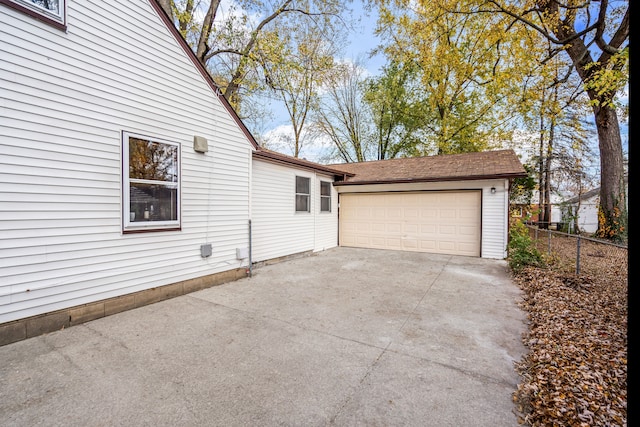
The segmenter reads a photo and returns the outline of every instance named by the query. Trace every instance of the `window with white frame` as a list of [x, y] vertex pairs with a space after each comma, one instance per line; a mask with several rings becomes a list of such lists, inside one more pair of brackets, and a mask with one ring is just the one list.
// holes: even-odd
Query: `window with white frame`
[[131, 133], [123, 132], [123, 198], [124, 230], [172, 229], [180, 227], [180, 144]]
[[33, 16], [44, 18], [45, 21], [49, 21], [55, 24], [59, 24], [63, 26], [66, 24], [66, 0], [0, 0], [3, 3], [12, 6], [16, 9]]
[[320, 181], [320, 212], [331, 212], [331, 182]]
[[296, 176], [296, 191], [295, 202], [296, 212], [310, 212], [310, 178], [298, 176]]

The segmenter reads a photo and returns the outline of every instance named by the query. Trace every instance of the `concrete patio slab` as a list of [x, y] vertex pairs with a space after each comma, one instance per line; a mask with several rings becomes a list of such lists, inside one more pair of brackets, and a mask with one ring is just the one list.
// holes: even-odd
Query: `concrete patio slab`
[[516, 306], [521, 294], [510, 279], [505, 261], [439, 255], [346, 248], [335, 248], [315, 255], [253, 269], [253, 277], [203, 290], [0, 347], [0, 426], [331, 426], [518, 426], [511, 397], [519, 380], [512, 364], [526, 353], [520, 339], [526, 328], [525, 314]]

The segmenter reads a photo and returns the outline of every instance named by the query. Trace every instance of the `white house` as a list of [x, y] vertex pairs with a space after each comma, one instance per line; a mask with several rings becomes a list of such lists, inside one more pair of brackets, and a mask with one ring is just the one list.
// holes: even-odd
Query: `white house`
[[[599, 224], [598, 219], [600, 196], [600, 187], [598, 187], [579, 195], [571, 198], [564, 201], [560, 206], [562, 213], [563, 221], [569, 223], [572, 230], [575, 223], [577, 222], [580, 232], [592, 234], [596, 232]], [[624, 179], [627, 207], [628, 209], [628, 177], [626, 174]]]
[[245, 277], [248, 260], [252, 153], [257, 145], [154, 0], [127, 0], [100, 2], [61, 0], [44, 7], [41, 2], [25, 0], [1, 0], [0, 11], [0, 179], [0, 342], [13, 341], [193, 290], [224, 280]]
[[0, 281], [0, 345], [23, 339], [247, 276], [256, 263], [332, 248], [339, 245], [446, 253], [495, 258], [506, 257], [509, 181], [525, 172], [512, 150], [433, 158], [391, 160], [360, 165], [320, 165], [260, 148], [155, 0], [116, 0], [106, 3], [81, 0], [0, 0]]

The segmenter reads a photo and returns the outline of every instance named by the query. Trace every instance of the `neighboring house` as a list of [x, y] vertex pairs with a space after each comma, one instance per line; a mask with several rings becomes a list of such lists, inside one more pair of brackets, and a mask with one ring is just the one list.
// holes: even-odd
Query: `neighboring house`
[[[598, 228], [598, 217], [600, 197], [600, 186], [577, 196], [573, 197], [564, 201], [559, 206], [562, 212], [562, 221], [566, 223], [570, 224], [570, 230], [574, 230], [576, 221], [579, 228], [580, 232], [594, 234]], [[626, 195], [627, 207], [628, 209], [628, 176], [625, 174], [624, 181]]]
[[[527, 222], [527, 224], [535, 224], [545, 229], [543, 221], [540, 219], [542, 216], [542, 207], [537, 203], [527, 204], [524, 197], [512, 201], [510, 208], [510, 212], [511, 220], [521, 219]], [[558, 229], [566, 225], [563, 221], [562, 212], [562, 201], [565, 198], [560, 194], [556, 192], [552, 192], [550, 197], [551, 201], [550, 206], [550, 215], [549, 228], [554, 229]], [[535, 202], [539, 201], [539, 194], [538, 190], [533, 190], [530, 201]]]
[[588, 233], [596, 233], [598, 226], [598, 214], [600, 187], [586, 192], [579, 196], [574, 197], [565, 201], [560, 207], [562, 214], [563, 221], [569, 224], [570, 230], [574, 230], [576, 222], [581, 232]]
[[422, 251], [503, 259], [506, 255], [509, 179], [524, 175], [524, 169], [511, 150], [327, 167], [260, 148], [155, 0], [115, 0], [108, 3], [72, 0], [45, 3], [31, 0], [0, 0], [0, 213], [0, 345], [5, 344], [247, 276], [255, 263], [331, 248], [338, 245]]

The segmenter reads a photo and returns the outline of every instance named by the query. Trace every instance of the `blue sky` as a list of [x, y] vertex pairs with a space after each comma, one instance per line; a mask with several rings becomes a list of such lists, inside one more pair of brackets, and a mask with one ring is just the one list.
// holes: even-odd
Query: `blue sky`
[[[384, 58], [380, 55], [369, 59], [369, 53], [379, 44], [379, 40], [374, 34], [377, 16], [375, 12], [367, 13], [364, 8], [361, 0], [355, 0], [352, 4], [352, 17], [360, 20], [359, 28], [348, 35], [348, 44], [345, 48], [342, 60], [354, 60], [360, 57], [365, 63], [368, 72], [372, 75], [376, 75], [380, 73], [381, 69], [385, 62]], [[274, 102], [271, 106], [273, 110], [274, 118], [267, 127], [267, 129], [274, 129], [280, 126], [288, 125], [290, 122], [284, 106], [279, 103]]]

